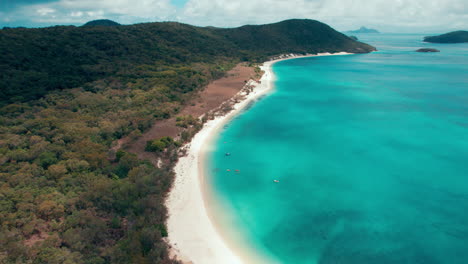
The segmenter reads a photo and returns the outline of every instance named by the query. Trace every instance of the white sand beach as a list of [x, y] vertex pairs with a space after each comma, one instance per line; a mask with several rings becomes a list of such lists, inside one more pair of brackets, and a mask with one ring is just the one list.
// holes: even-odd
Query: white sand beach
[[[210, 196], [205, 193], [206, 179], [204, 169], [204, 156], [209, 150], [211, 143], [223, 126], [239, 113], [249, 104], [273, 89], [274, 77], [272, 70], [272, 65], [277, 62], [283, 60], [303, 57], [337, 55], [345, 55], [350, 53], [343, 53], [328, 54], [330, 53], [303, 56], [287, 55], [280, 56], [277, 60], [265, 62], [261, 67], [264, 72], [259, 84], [250, 80], [249, 84], [254, 86], [253, 91], [246, 95], [244, 100], [234, 105], [233, 110], [226, 115], [217, 117], [213, 120], [208, 121], [187, 147], [187, 155], [180, 158], [175, 168], [176, 177], [173, 188], [170, 193], [166, 203], [169, 214], [167, 225], [168, 229], [168, 241], [172, 248], [172, 252], [177, 258], [185, 263], [206, 264], [217, 264], [258, 263], [263, 262], [253, 254], [240, 245], [234, 245], [233, 239], [221, 236], [227, 232], [220, 232], [219, 227], [214, 221], [209, 209], [211, 205]], [[245, 90], [240, 92], [245, 94]]]

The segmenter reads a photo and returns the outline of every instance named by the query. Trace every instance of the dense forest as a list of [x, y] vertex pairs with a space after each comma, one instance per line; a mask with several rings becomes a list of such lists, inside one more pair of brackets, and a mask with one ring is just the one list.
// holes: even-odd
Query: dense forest
[[[157, 121], [176, 116], [192, 97], [212, 80], [222, 77], [225, 72], [241, 61], [259, 62], [283, 53], [350, 52], [371, 52], [373, 47], [355, 41], [319, 22], [311, 20], [291, 20], [275, 24], [259, 26], [246, 26], [234, 29], [203, 28], [177, 23], [152, 23], [124, 26], [87, 25], [83, 27], [61, 26], [38, 29], [0, 29], [0, 155], [0, 263], [178, 263], [169, 258], [167, 247], [163, 239], [167, 234], [165, 225], [166, 215], [164, 200], [173, 180], [172, 168], [177, 159], [177, 148], [183, 143], [181, 139], [164, 138], [149, 142], [147, 148], [165, 161], [159, 168], [122, 149], [116, 151], [115, 142], [123, 137], [137, 138]], [[199, 126], [196, 120], [179, 117], [180, 126]]]
[[[157, 69], [146, 69], [155, 65], [164, 66], [177, 64], [190, 65], [196, 63], [215, 65], [226, 60], [235, 61], [264, 61], [270, 56], [286, 53], [310, 53], [344, 51], [358, 53], [373, 51], [373, 47], [351, 39], [320, 22], [311, 20], [290, 20], [274, 24], [226, 29], [207, 27], [203, 28], [173, 22], [161, 23], [151, 23], [123, 26], [60, 26], [48, 28], [34, 29], [21, 28], [0, 30], [0, 104], [36, 99], [52, 90], [78, 87], [90, 82], [104, 78], [113, 77], [126, 82], [138, 79], [162, 70]], [[103, 24], [99, 21], [91, 24]]]

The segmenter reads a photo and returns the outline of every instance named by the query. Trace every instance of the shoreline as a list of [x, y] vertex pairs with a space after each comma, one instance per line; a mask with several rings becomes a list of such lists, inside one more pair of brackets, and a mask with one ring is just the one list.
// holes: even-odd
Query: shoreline
[[174, 169], [176, 175], [173, 187], [166, 200], [169, 216], [167, 221], [168, 237], [167, 241], [171, 248], [172, 257], [185, 263], [206, 264], [224, 263], [229, 264], [272, 262], [254, 253], [254, 250], [247, 248], [246, 243], [240, 243], [243, 239], [232, 230], [225, 230], [220, 227], [219, 221], [215, 221], [211, 215], [218, 215], [221, 210], [213, 210], [217, 205], [209, 190], [209, 185], [205, 168], [206, 154], [210, 152], [215, 139], [219, 136], [219, 130], [252, 103], [262, 96], [273, 90], [275, 77], [272, 70], [274, 64], [283, 60], [332, 55], [348, 55], [352, 53], [341, 52], [332, 54], [328, 53], [321, 53], [314, 55], [299, 55], [289, 54], [278, 56], [273, 60], [265, 62], [261, 67], [264, 73], [259, 82], [249, 81], [247, 85], [253, 85], [253, 91], [247, 94], [244, 89], [237, 94], [246, 98], [235, 104], [230, 112], [222, 116], [218, 116], [204, 124], [203, 128], [197, 133], [189, 144], [185, 146], [187, 150], [187, 155], [180, 158]]

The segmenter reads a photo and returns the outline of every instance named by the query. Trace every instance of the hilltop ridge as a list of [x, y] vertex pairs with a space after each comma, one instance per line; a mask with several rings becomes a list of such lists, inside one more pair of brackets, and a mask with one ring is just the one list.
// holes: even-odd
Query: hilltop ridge
[[104, 20], [88, 22], [85, 27], [63, 26], [35, 29], [14, 29], [0, 30], [0, 49], [4, 51], [0, 55], [0, 66], [3, 70], [0, 80], [0, 104], [8, 102], [22, 101], [37, 98], [52, 90], [79, 87], [89, 82], [113, 76], [120, 76], [122, 72], [127, 72], [140, 65], [150, 65], [155, 64], [164, 65], [198, 63], [213, 63], [221, 60], [261, 62], [271, 57], [285, 53], [301, 53], [338, 52], [363, 53], [375, 50], [372, 46], [351, 39], [322, 23], [314, 20], [304, 20], [294, 19], [266, 25], [251, 25], [228, 29], [222, 28], [200, 27], [174, 22], [147, 23], [121, 26], [88, 26], [92, 25], [114, 25], [115, 22]]
[[90, 21], [84, 24], [83, 26], [120, 26], [120, 24], [114, 21], [107, 19], [98, 19], [100, 20], [96, 20]]

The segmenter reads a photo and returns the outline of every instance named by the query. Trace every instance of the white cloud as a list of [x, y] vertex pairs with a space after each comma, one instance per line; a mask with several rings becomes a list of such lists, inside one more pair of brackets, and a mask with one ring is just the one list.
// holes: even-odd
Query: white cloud
[[165, 17], [169, 15], [173, 15], [176, 11], [169, 0], [141, 0], [137, 1], [133, 0], [102, 0], [98, 1], [94, 0], [61, 0], [58, 4], [53, 4], [65, 9], [72, 10], [100, 10], [106, 13], [111, 14], [126, 15], [136, 17], [148, 18]]
[[28, 17], [34, 22], [55, 24], [81, 24], [90, 20], [106, 18], [114, 19], [122, 23], [129, 23], [168, 20], [174, 17], [176, 13], [176, 9], [169, 0], [75, 0], [59, 0], [61, 1], [49, 3], [29, 5], [23, 6], [11, 14], [15, 17], [21, 18]]
[[16, 17], [20, 20], [27, 16], [33, 22], [72, 24], [81, 24], [90, 20], [104, 18], [114, 19], [118, 22], [128, 24], [139, 22], [145, 22], [174, 20], [198, 25], [229, 26], [238, 26], [246, 24], [258, 24], [275, 22], [291, 18], [308, 18], [322, 21], [340, 30], [354, 29], [362, 25], [379, 29], [383, 31], [394, 32], [448, 31], [454, 29], [468, 29], [468, 0], [371, 0], [234, 0], [189, 0], [183, 8], [177, 8], [168, 0], [61, 0], [50, 3], [25, 6], [8, 15], [12, 19]]
[[189, 0], [181, 14], [182, 18], [196, 24], [220, 26], [237, 26], [249, 23], [265, 23], [276, 22], [284, 19], [293, 18], [314, 18], [313, 14], [318, 10], [319, 3], [303, 0], [291, 0], [287, 1], [279, 0], [262, 0], [258, 1], [246, 0], [231, 1], [221, 0]]
[[83, 12], [79, 11], [75, 12], [77, 11], [73, 12], [71, 12], [70, 15], [72, 17], [81, 17], [85, 14]]
[[11, 20], [12, 19], [8, 16], [9, 15], [5, 13], [0, 11], [0, 15], [1, 21], [6, 22], [10, 22]]
[[35, 11], [41, 16], [47, 16], [52, 14], [56, 12], [56, 10], [51, 8], [43, 7], [44, 8], [40, 8]]
[[381, 28], [386, 31], [406, 31], [440, 29], [468, 28], [468, 1], [464, 0], [390, 0], [290, 0], [286, 1], [280, 0], [239, 0], [235, 1], [219, 0], [189, 0], [180, 17], [186, 21], [202, 25], [235, 26], [247, 23], [266, 23], [288, 18], [309, 18], [319, 20], [329, 24], [341, 30], [353, 29], [362, 25]]

